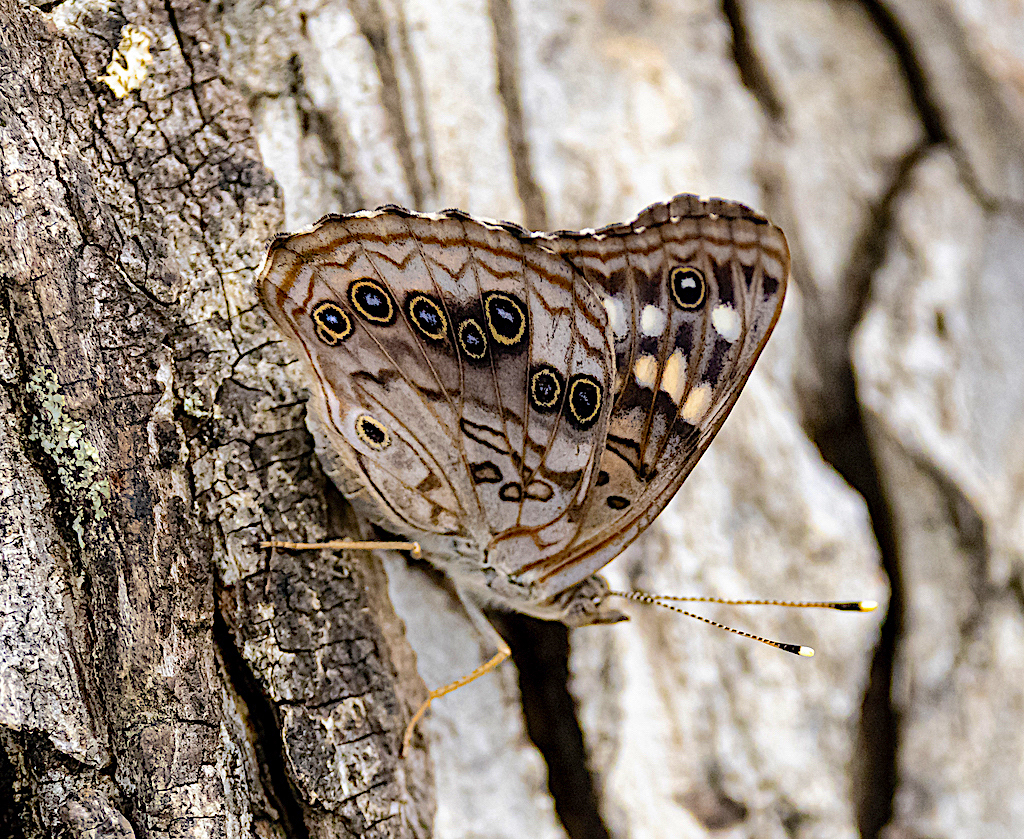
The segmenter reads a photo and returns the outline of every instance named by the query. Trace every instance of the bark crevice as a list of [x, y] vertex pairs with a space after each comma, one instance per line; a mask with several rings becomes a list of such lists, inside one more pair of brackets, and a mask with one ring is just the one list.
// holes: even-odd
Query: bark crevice
[[262, 788], [270, 804], [278, 812], [267, 815], [270, 820], [279, 822], [288, 839], [310, 839], [311, 835], [306, 823], [305, 810], [299, 794], [284, 768], [287, 758], [278, 718], [274, 706], [236, 645], [236, 639], [223, 617], [222, 611], [218, 610], [214, 620], [213, 637], [225, 674], [239, 704], [250, 733], [249, 739], [257, 756]]
[[506, 118], [506, 133], [509, 152], [512, 159], [516, 188], [523, 208], [525, 226], [532, 230], [547, 230], [548, 226], [544, 194], [534, 174], [520, 87], [518, 63], [518, 33], [510, 0], [489, 0], [489, 12], [494, 31], [498, 95], [503, 105]]
[[384, 10], [377, 0], [351, 0], [349, 7], [365, 39], [373, 52], [380, 81], [380, 102], [387, 115], [392, 137], [403, 169], [414, 209], [421, 210], [427, 197], [428, 191], [420, 176], [415, 156], [412, 136], [402, 101], [400, 80], [389, 31], [390, 25]]
[[610, 833], [602, 818], [596, 780], [588, 768], [582, 730], [573, 698], [568, 687], [569, 671], [570, 634], [565, 625], [537, 620], [526, 616], [503, 613], [495, 617], [495, 623], [512, 651], [512, 659], [518, 670], [526, 732], [545, 760], [548, 770], [548, 787], [554, 801], [557, 815], [570, 839], [608, 839]]
[[774, 123], [785, 121], [785, 108], [781, 99], [776, 92], [771, 76], [758, 55], [747, 28], [741, 0], [721, 0], [721, 11], [728, 23], [732, 34], [731, 42], [733, 58], [742, 83], [756, 99], [769, 120]]
[[813, 295], [808, 295], [807, 313], [811, 334], [832, 334], [832, 345], [842, 352], [822, 357], [827, 368], [819, 372], [833, 383], [834, 400], [829, 403], [829, 413], [809, 431], [822, 456], [864, 499], [890, 588], [888, 608], [872, 660], [867, 689], [863, 699], [858, 727], [858, 759], [853, 771], [858, 825], [862, 839], [876, 839], [892, 816], [897, 784], [900, 727], [898, 713], [891, 696], [897, 649], [904, 624], [904, 592], [893, 512], [885, 493], [882, 478], [857, 394], [851, 351], [853, 333], [870, 300], [872, 278], [885, 259], [893, 225], [893, 216], [899, 197], [906, 193], [914, 168], [936, 144], [927, 139], [908, 152], [897, 164], [888, 189], [867, 215], [867, 221], [851, 250], [843, 286], [850, 290], [851, 307], [837, 319], [829, 318], [813, 305]]

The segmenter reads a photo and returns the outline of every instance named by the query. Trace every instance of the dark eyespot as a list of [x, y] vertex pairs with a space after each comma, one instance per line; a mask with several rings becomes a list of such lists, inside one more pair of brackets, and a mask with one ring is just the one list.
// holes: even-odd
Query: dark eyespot
[[490, 483], [498, 483], [503, 479], [499, 468], [493, 462], [487, 461], [486, 462], [476, 463], [471, 465], [471, 474], [475, 484]]
[[384, 451], [391, 443], [390, 433], [385, 425], [371, 416], [364, 414], [357, 417], [355, 424], [356, 433], [362, 442], [375, 451]]
[[350, 336], [353, 330], [352, 321], [346, 312], [336, 303], [332, 301], [323, 301], [313, 309], [310, 316], [313, 321], [316, 334], [321, 341], [330, 346], [335, 346]]
[[524, 342], [527, 329], [527, 315], [523, 304], [514, 296], [500, 292], [491, 292], [485, 296], [484, 305], [486, 322], [491, 336], [498, 344], [508, 348], [515, 348]]
[[501, 487], [498, 494], [501, 500], [509, 502], [518, 502], [522, 500], [522, 488], [520, 484], [515, 482], [510, 482]]
[[703, 273], [698, 269], [690, 267], [673, 267], [669, 273], [669, 283], [672, 296], [677, 305], [684, 310], [695, 310], [702, 306], [706, 297], [706, 281]]
[[626, 498], [619, 496], [609, 496], [606, 502], [609, 507], [614, 510], [622, 510], [629, 506], [631, 502]]
[[596, 486], [601, 486], [605, 485], [609, 483], [610, 477], [607, 471], [601, 470], [598, 475], [596, 482]]
[[487, 354], [487, 340], [480, 325], [474, 318], [468, 318], [460, 324], [458, 332], [459, 343], [467, 356], [474, 360], [482, 360]]
[[546, 365], [535, 369], [531, 375], [529, 394], [531, 406], [540, 413], [548, 413], [558, 409], [564, 388], [563, 379], [553, 367]]
[[348, 291], [349, 302], [358, 314], [369, 322], [385, 326], [393, 324], [396, 318], [396, 309], [394, 301], [389, 291], [380, 282], [370, 279], [361, 279], [353, 281], [349, 286]]
[[406, 310], [411, 322], [419, 332], [429, 339], [436, 341], [444, 340], [447, 330], [447, 321], [441, 304], [436, 300], [423, 294], [413, 294], [407, 299]]
[[600, 384], [594, 377], [584, 374], [575, 374], [569, 382], [567, 399], [565, 401], [565, 414], [571, 425], [580, 430], [585, 430], [593, 426], [599, 418], [602, 402], [602, 390]]

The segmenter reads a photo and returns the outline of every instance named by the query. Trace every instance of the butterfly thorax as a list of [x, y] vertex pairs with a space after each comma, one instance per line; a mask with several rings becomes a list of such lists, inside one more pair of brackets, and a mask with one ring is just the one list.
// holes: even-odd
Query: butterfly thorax
[[438, 535], [410, 528], [396, 528], [393, 520], [380, 514], [380, 506], [367, 495], [366, 488], [352, 475], [342, 476], [338, 469], [343, 465], [335, 460], [328, 471], [362, 517], [389, 532], [417, 542], [426, 561], [446, 575], [473, 601], [507, 611], [517, 611], [544, 620], [559, 621], [570, 627], [619, 622], [628, 618], [610, 605], [607, 582], [595, 573], [568, 588], [553, 592], [524, 575], [520, 578], [506, 572], [492, 558], [487, 548], [466, 535]]
[[542, 586], [518, 579], [491, 564], [486, 555], [478, 556], [470, 550], [463, 554], [458, 551], [470, 547], [465, 543], [460, 543], [440, 552], [423, 551], [426, 560], [443, 572], [473, 601], [507, 611], [516, 611], [543, 620], [557, 621], [571, 627], [617, 622], [628, 619], [625, 615], [613, 607], [609, 601], [609, 586], [599, 574], [593, 574], [572, 586], [551, 594]]

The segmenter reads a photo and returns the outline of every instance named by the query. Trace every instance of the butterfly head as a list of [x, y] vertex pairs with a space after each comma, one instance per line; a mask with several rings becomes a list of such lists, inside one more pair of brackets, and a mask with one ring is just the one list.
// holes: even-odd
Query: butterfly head
[[561, 622], [570, 627], [614, 623], [628, 620], [628, 616], [609, 605], [611, 594], [608, 584], [600, 575], [593, 574], [576, 585], [560, 593], [551, 599], [550, 606], [553, 613], [552, 618]]

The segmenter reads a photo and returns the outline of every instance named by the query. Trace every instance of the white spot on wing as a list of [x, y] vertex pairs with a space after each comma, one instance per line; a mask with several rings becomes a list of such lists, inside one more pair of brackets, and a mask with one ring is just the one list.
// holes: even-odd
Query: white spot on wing
[[609, 323], [616, 338], [622, 338], [626, 333], [626, 326], [624, 310], [621, 301], [609, 296], [603, 298], [603, 304], [608, 314]]
[[716, 306], [712, 313], [712, 324], [720, 336], [730, 343], [734, 342], [739, 336], [741, 327], [740, 318], [737, 312], [731, 305], [723, 303]]
[[677, 405], [686, 383], [686, 359], [681, 349], [676, 348], [670, 355], [666, 363], [660, 386]]
[[706, 384], [701, 384], [694, 388], [689, 394], [682, 408], [681, 415], [684, 420], [692, 425], [696, 425], [704, 416], [710, 401], [711, 393], [711, 388]]
[[652, 305], [648, 305], [643, 308], [641, 319], [641, 328], [644, 335], [653, 337], [661, 335], [664, 329], [666, 318], [666, 313], [660, 308]]
[[634, 365], [634, 375], [639, 386], [650, 389], [654, 388], [654, 384], [657, 373], [657, 359], [652, 355], [644, 355], [637, 359]]

